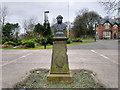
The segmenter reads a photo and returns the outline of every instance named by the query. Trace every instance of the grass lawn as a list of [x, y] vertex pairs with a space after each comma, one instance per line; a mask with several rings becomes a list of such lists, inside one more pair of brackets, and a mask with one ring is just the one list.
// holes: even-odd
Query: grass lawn
[[82, 42], [72, 42], [71, 44], [67, 44], [67, 46], [77, 45], [80, 44], [93, 43], [96, 41], [84, 41]]
[[[81, 44], [90, 43], [94, 43], [96, 41], [90, 41], [92, 40], [88, 41], [78, 42], [72, 42], [71, 44], [67, 44], [67, 46], [69, 46]], [[36, 48], [28, 48], [29, 50], [36, 49], [44, 49], [44, 46], [42, 45], [38, 46], [34, 47]], [[52, 49], [53, 45], [48, 45], [47, 44], [46, 49]], [[3, 49], [26, 49], [24, 48], [0, 48]]]
[[53, 82], [47, 83], [47, 77], [49, 70], [47, 70], [43, 69], [45, 70], [40, 69], [42, 70], [37, 70], [31, 71], [30, 77], [29, 75], [25, 80], [21, 81], [23, 82], [17, 83], [18, 84], [14, 85], [14, 88], [102, 88], [104, 87], [99, 84], [96, 84], [96, 83], [93, 79], [90, 74], [92, 73], [92, 72], [84, 70], [72, 70], [73, 82], [71, 83], [51, 83]]

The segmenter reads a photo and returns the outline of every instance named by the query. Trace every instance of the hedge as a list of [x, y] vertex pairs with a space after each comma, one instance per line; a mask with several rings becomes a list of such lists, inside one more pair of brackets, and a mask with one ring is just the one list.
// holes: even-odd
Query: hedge
[[9, 42], [5, 42], [4, 45], [9, 45], [16, 46], [18, 44], [12, 41], [7, 41]]
[[26, 46], [23, 48], [34, 48], [35, 46], [35, 42], [31, 40], [23, 40], [22, 43], [22, 45]]

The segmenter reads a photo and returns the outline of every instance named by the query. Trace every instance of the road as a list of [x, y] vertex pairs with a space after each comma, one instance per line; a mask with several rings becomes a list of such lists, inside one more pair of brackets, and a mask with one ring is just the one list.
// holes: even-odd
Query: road
[[118, 50], [118, 40], [97, 40], [97, 42], [95, 43], [81, 44], [68, 47], [68, 49], [88, 49], [86, 50], [95, 49], [100, 50], [100, 49], [104, 50], [102, 49], [107, 50]]
[[[117, 40], [100, 40], [96, 42], [95, 43], [71, 46], [68, 47], [68, 53], [69, 65], [70, 69], [85, 69], [93, 71], [96, 75], [97, 79], [105, 86], [109, 88], [117, 88], [118, 86], [118, 48], [118, 44]], [[14, 84], [22, 79], [28, 74], [30, 70], [40, 68], [44, 68], [49, 69], [50, 67], [52, 52], [51, 48], [50, 50], [2, 50], [2, 87], [5, 88], [11, 88]]]

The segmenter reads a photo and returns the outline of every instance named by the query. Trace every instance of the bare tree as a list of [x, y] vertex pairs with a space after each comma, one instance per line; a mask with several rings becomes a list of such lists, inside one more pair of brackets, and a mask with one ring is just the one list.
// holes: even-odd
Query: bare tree
[[36, 22], [36, 18], [32, 17], [27, 20], [24, 20], [24, 21], [23, 25], [24, 23], [23, 27], [24, 25], [24, 29], [25, 33], [24, 31], [25, 35], [26, 38], [30, 38], [34, 37], [34, 33], [33, 32]]
[[1, 21], [2, 17], [1, 10], [1, 5], [0, 7], [0, 40], [2, 40], [2, 19]]
[[120, 9], [120, 1], [118, 0], [99, 0], [99, 3], [103, 6], [106, 11], [106, 14], [111, 14], [115, 12], [117, 12], [119, 15]]
[[56, 18], [53, 18], [51, 24], [52, 27], [57, 21]]
[[84, 8], [76, 12], [76, 15], [82, 15], [84, 13], [88, 12], [90, 10], [88, 8]]
[[0, 29], [2, 25], [2, 19], [1, 21], [2, 18], [1, 7], [0, 5]]
[[1, 21], [3, 26], [4, 26], [7, 14], [8, 14], [8, 7], [4, 5], [1, 7], [0, 14], [1, 12]]
[[33, 31], [34, 28], [36, 23], [36, 18], [32, 17], [27, 20], [24, 20], [24, 29], [26, 32], [29, 31]]

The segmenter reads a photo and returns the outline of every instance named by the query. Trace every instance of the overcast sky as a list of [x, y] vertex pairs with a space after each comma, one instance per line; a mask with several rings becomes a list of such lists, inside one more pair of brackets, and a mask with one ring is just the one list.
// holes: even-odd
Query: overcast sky
[[85, 1], [81, 0], [59, 0], [57, 1], [53, 0], [50, 2], [47, 1], [49, 0], [44, 0], [44, 3], [43, 0], [40, 1], [42, 2], [35, 2], [38, 0], [34, 0], [34, 2], [29, 0], [24, 0], [24, 2], [21, 1], [23, 0], [17, 0], [20, 2], [15, 2], [15, 0], [10, 1], [4, 0], [4, 2], [2, 2], [2, 6], [4, 5], [8, 7], [8, 13], [6, 21], [8, 22], [15, 23], [20, 23], [22, 29], [22, 26], [25, 19], [29, 19], [31, 17], [37, 18], [36, 19], [37, 24], [38, 22], [42, 24], [43, 22], [43, 13], [45, 10], [49, 10], [50, 11], [49, 16], [49, 20], [51, 24], [52, 21], [54, 17], [55, 19], [57, 15], [61, 14], [63, 17], [64, 18], [63, 21], [68, 21], [73, 22], [76, 16], [76, 13], [80, 10], [84, 8], [88, 8], [90, 12], [91, 11], [95, 11], [96, 12], [103, 17], [107, 16], [106, 15], [106, 14], [103, 7], [101, 6], [100, 5], [96, 0], [89, 0], [91, 1], [83, 0]]

